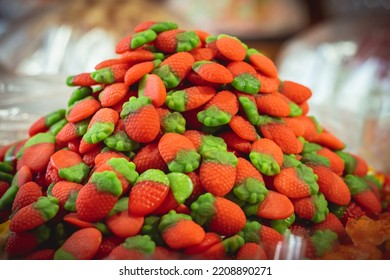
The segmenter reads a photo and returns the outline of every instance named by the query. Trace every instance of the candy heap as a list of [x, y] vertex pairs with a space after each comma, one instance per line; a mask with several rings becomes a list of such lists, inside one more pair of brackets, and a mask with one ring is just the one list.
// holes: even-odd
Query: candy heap
[[[274, 62], [258, 51], [248, 47], [236, 37], [225, 35], [212, 36], [201, 30], [188, 31], [180, 29], [175, 23], [149, 21], [136, 26], [133, 34], [122, 39], [116, 46], [118, 57], [100, 62], [93, 72], [68, 77], [66, 84], [75, 88], [69, 99], [67, 109], [60, 109], [37, 120], [29, 130], [29, 138], [2, 148], [0, 154], [0, 223], [8, 222], [10, 232], [4, 247], [9, 258], [24, 259], [273, 259], [277, 245], [288, 232], [302, 237], [305, 245], [302, 249], [302, 258], [381, 258], [390, 251], [378, 246], [390, 239], [390, 222], [382, 190], [383, 180], [369, 173], [369, 167], [363, 159], [347, 151], [343, 142], [320, 125], [313, 116], [308, 115], [308, 100], [313, 93], [306, 86], [290, 81], [280, 81]], [[373, 247], [375, 254], [355, 242], [350, 223], [359, 224], [359, 218], [375, 223], [380, 230], [379, 240]]]

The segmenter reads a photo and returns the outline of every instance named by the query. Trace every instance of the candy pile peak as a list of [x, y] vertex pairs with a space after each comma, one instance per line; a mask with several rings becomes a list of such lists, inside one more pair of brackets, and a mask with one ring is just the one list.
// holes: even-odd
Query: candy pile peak
[[[29, 138], [0, 149], [0, 223], [9, 223], [9, 234], [3, 247], [9, 259], [273, 259], [277, 248], [287, 233], [302, 237], [304, 245], [297, 254], [306, 259], [331, 258], [382, 258], [389, 255], [389, 246], [377, 247], [390, 239], [390, 223], [383, 187], [383, 177], [371, 174], [365, 160], [347, 151], [344, 143], [320, 124], [309, 113], [308, 101], [313, 94], [309, 88], [293, 81], [281, 80], [274, 64], [267, 56], [243, 43], [238, 38], [224, 34], [214, 36], [200, 30], [182, 30], [175, 23], [149, 21], [137, 25], [132, 34], [118, 42], [115, 49], [117, 57], [100, 62], [93, 71], [68, 77], [65, 83], [73, 89], [66, 108], [58, 110], [40, 118], [29, 128]], [[361, 222], [361, 231], [375, 223], [378, 229], [374, 245], [356, 241], [354, 233]]]

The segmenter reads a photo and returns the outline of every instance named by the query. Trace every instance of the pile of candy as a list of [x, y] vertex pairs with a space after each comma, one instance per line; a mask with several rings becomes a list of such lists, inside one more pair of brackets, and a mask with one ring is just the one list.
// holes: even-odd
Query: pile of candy
[[131, 34], [116, 45], [118, 57], [100, 62], [93, 72], [68, 77], [67, 84], [76, 87], [69, 98], [68, 107], [51, 113], [36, 121], [29, 130], [29, 138], [0, 149], [0, 224], [9, 225], [9, 233], [3, 245], [8, 258], [15, 259], [273, 259], [278, 245], [287, 232], [302, 237], [304, 246], [300, 249], [302, 258], [388, 258], [390, 250], [389, 191], [383, 176], [370, 173], [368, 165], [362, 158], [347, 151], [343, 142], [320, 125], [313, 116], [308, 115], [308, 100], [313, 93], [307, 87], [291, 81], [281, 81], [274, 63], [259, 51], [249, 48], [237, 38], [225, 35], [212, 36], [201, 30], [188, 31], [180, 29], [174, 22], [149, 22], [140, 23]]

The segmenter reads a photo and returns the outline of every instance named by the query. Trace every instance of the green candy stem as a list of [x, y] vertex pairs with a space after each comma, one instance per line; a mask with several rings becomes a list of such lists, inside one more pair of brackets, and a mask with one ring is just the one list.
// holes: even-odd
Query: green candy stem
[[39, 133], [33, 136], [25, 143], [24, 147], [25, 149], [32, 146], [43, 143], [55, 143], [55, 136], [50, 133], [46, 132], [47, 133]]
[[311, 220], [311, 221], [315, 223], [319, 223], [325, 220], [327, 214], [329, 213], [328, 204], [323, 194], [322, 193], [318, 193], [311, 196], [313, 202], [315, 207], [315, 212]]
[[127, 179], [127, 181], [132, 185], [135, 183], [139, 176], [138, 172], [135, 170], [136, 168], [135, 164], [133, 162], [129, 162], [127, 159], [123, 158], [112, 158], [106, 163], [111, 166], [115, 169], [116, 173], [117, 172]]
[[286, 232], [290, 226], [294, 223], [296, 217], [294, 212], [290, 217], [284, 219], [278, 220], [271, 220], [270, 223], [271, 227], [277, 231], [282, 234]]
[[159, 183], [164, 185], [169, 186], [169, 179], [166, 174], [162, 171], [158, 169], [148, 169], [139, 175], [138, 180], [137, 178], [136, 183], [139, 183], [143, 181], [151, 181]]
[[296, 167], [303, 163], [302, 162], [296, 159], [296, 156], [292, 154], [290, 155], [283, 154], [283, 161], [282, 168]]
[[0, 199], [0, 210], [3, 210], [8, 209], [11, 207], [19, 188], [17, 185], [11, 185], [3, 195]]
[[128, 205], [129, 197], [121, 197], [116, 203], [111, 211], [107, 214], [106, 218], [108, 218], [114, 215], [122, 212], [127, 210], [128, 209]]
[[124, 103], [122, 110], [120, 114], [121, 118], [124, 119], [130, 114], [138, 112], [142, 107], [149, 105], [153, 104], [152, 103], [150, 98], [145, 96], [144, 96], [137, 97], [131, 96], [128, 102]]
[[0, 172], [0, 181], [4, 181], [8, 183], [9, 184], [11, 184], [12, 181], [14, 176], [8, 173], [1, 171]]
[[356, 195], [370, 189], [370, 187], [366, 181], [365, 182], [364, 178], [349, 174], [344, 177], [344, 181], [347, 185], [352, 195]]
[[49, 132], [55, 136], [56, 136], [63, 127], [68, 123], [67, 119], [63, 118], [65, 119], [62, 119], [55, 123], [50, 126], [49, 131]]
[[198, 151], [202, 156], [206, 153], [211, 150], [216, 150], [227, 151], [227, 145], [224, 140], [223, 138], [214, 136], [214, 135], [209, 134], [207, 135], [203, 135], [202, 138], [201, 144]]
[[228, 124], [232, 117], [230, 114], [221, 110], [217, 107], [217, 106], [213, 105], [208, 108], [204, 110], [199, 112], [197, 115], [197, 119], [206, 126], [213, 127], [222, 126], [220, 125]]
[[145, 218], [143, 226], [141, 230], [141, 234], [150, 236], [151, 238], [155, 243], [155, 244], [160, 246], [165, 245], [165, 243], [159, 230], [158, 231], [158, 226], [160, 222], [160, 217], [156, 216], [147, 216]]
[[336, 154], [339, 155], [344, 162], [344, 172], [348, 174], [352, 174], [355, 170], [357, 164], [357, 160], [350, 153], [341, 151], [337, 151]]
[[248, 221], [241, 232], [238, 234], [244, 238], [245, 242], [246, 243], [250, 242], [259, 243], [261, 242], [260, 234], [262, 225], [259, 222], [255, 221]]
[[297, 105], [297, 104], [293, 102], [289, 102], [290, 112], [289, 117], [296, 117], [301, 116], [303, 111], [302, 112], [302, 108]]
[[91, 73], [90, 75], [92, 79], [99, 83], [106, 84], [111, 84], [115, 82], [115, 77], [111, 67], [105, 67], [107, 68], [102, 68]]

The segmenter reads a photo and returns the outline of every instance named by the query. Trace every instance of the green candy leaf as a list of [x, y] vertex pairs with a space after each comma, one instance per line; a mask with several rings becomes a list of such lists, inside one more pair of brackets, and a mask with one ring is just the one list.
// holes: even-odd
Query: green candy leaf
[[150, 28], [151, 29], [157, 33], [159, 33], [170, 30], [177, 29], [178, 27], [179, 26], [175, 23], [169, 21], [165, 21], [163, 22], [158, 22], [152, 25]]
[[315, 248], [316, 256], [319, 257], [323, 256], [326, 252], [332, 250], [337, 243], [338, 241], [338, 237], [336, 233], [330, 230], [316, 230], [312, 236], [310, 236], [310, 239]]
[[208, 135], [203, 135], [201, 144], [198, 151], [202, 156], [206, 153], [211, 150], [216, 150], [227, 151], [227, 145], [224, 140], [223, 138], [214, 136], [210, 134]]
[[67, 181], [79, 183], [83, 182], [84, 179], [88, 176], [90, 169], [84, 162], [83, 162], [76, 165], [70, 167], [58, 169], [58, 173], [60, 177], [67, 180]]
[[318, 193], [311, 196], [315, 207], [315, 211], [314, 215], [311, 220], [312, 221], [315, 223], [319, 223], [325, 220], [327, 214], [329, 213], [328, 204], [323, 194], [322, 193]]
[[131, 96], [128, 102], [124, 103], [120, 115], [123, 120], [127, 115], [138, 112], [142, 107], [149, 105], [153, 104], [152, 103], [150, 98], [146, 96], [141, 96], [137, 98], [138, 97]]
[[59, 109], [57, 110], [52, 112], [48, 114], [44, 117], [45, 121], [45, 125], [48, 127], [49, 127], [64, 118], [66, 111], [65, 109]]
[[186, 110], [186, 106], [187, 100], [188, 98], [185, 90], [173, 90], [169, 92], [168, 93], [165, 102], [166, 105], [171, 109], [179, 112], [183, 112]]
[[271, 220], [270, 223], [271, 227], [280, 233], [283, 234], [287, 231], [290, 226], [294, 223], [296, 217], [294, 212], [290, 217], [284, 219], [278, 220]]
[[214, 205], [215, 201], [215, 197], [210, 193], [206, 193], [204, 194], [199, 196], [197, 200], [191, 204], [190, 209], [191, 207], [191, 215], [195, 222], [202, 226], [207, 226], [211, 221], [214, 216], [215, 212], [215, 207]]
[[145, 217], [143, 226], [141, 230], [141, 234], [146, 235], [151, 237], [151, 238], [155, 243], [155, 244], [160, 246], [165, 245], [165, 243], [159, 230], [158, 231], [158, 226], [160, 222], [160, 217], [156, 216], [148, 216], [146, 217]]
[[19, 188], [17, 185], [11, 185], [7, 190], [2, 196], [0, 199], [0, 210], [3, 210], [8, 209], [11, 207]]
[[106, 163], [111, 166], [115, 169], [116, 173], [117, 172], [126, 178], [127, 181], [132, 185], [135, 183], [139, 176], [138, 172], [135, 170], [136, 168], [135, 164], [133, 162], [129, 162], [127, 159], [123, 158], [112, 158]]
[[129, 250], [135, 250], [149, 255], [154, 253], [155, 245], [154, 241], [152, 241], [151, 237], [147, 235], [136, 235], [138, 236], [130, 237], [126, 238], [125, 242], [121, 245], [125, 248]]
[[221, 110], [217, 107], [217, 106], [213, 105], [208, 108], [204, 110], [199, 112], [197, 115], [197, 119], [202, 123], [207, 126], [211, 127], [215, 127], [223, 125], [229, 123], [232, 117], [230, 114]]
[[243, 229], [239, 234], [239, 235], [243, 237], [245, 241], [245, 243], [251, 242], [258, 243], [258, 245], [261, 241], [260, 235], [262, 226], [259, 222], [255, 221], [251, 221], [247, 222]]
[[188, 173], [193, 171], [199, 167], [201, 157], [199, 153], [198, 153], [194, 150], [182, 150], [178, 152], [176, 156], [172, 161], [167, 164], [168, 165], [168, 169], [172, 172], [183, 172]]
[[52, 143], [54, 144], [56, 140], [55, 141], [55, 136], [50, 133], [38, 133], [30, 138], [25, 144], [24, 147], [25, 149], [32, 146], [43, 143]]
[[234, 78], [234, 79], [231, 84], [234, 88], [242, 92], [248, 93], [251, 94], [257, 94], [261, 86], [261, 82], [254, 76], [248, 73], [244, 73]]
[[223, 245], [226, 253], [229, 255], [235, 255], [240, 248], [245, 244], [245, 242], [244, 238], [238, 235], [235, 235], [224, 239], [222, 242]]
[[50, 196], [52, 197], [45, 197], [41, 196], [34, 204], [34, 209], [38, 210], [42, 217], [45, 221], [51, 220], [57, 213], [59, 209], [59, 201], [57, 198]]
[[172, 172], [168, 174], [167, 173], [168, 180], [169, 178], [170, 187], [175, 198], [177, 203], [180, 204], [184, 203], [185, 200], [192, 194], [193, 190], [193, 185], [192, 181], [189, 176], [183, 173], [176, 172]]
[[84, 98], [92, 95], [93, 91], [94, 90], [90, 87], [79, 87], [73, 91], [68, 101], [68, 107], [72, 106], [74, 103]]
[[237, 165], [238, 160], [234, 153], [221, 150], [220, 150], [213, 149], [206, 152], [202, 155], [203, 159], [203, 161], [208, 162], [212, 161], [222, 165], [226, 165], [235, 166]]
[[173, 72], [168, 64], [165, 64], [153, 70], [152, 73], [157, 75], [161, 78], [164, 83], [165, 87], [168, 89], [174, 88], [179, 85], [181, 81], [180, 77], [179, 77]]
[[120, 181], [117, 177], [115, 173], [112, 171], [105, 171], [101, 172], [96, 172], [92, 174], [90, 182], [94, 184], [95, 184], [96, 188], [99, 192], [104, 192], [109, 193], [116, 197], [119, 197], [122, 193], [122, 186]]
[[263, 201], [267, 195], [269, 191], [268, 191], [263, 182], [261, 182], [254, 178], [249, 177], [235, 185], [233, 189], [233, 193], [241, 200], [251, 204], [257, 204]]
[[306, 163], [323, 166], [330, 167], [330, 161], [327, 157], [319, 155], [314, 152], [309, 152], [311, 153], [306, 153], [302, 155], [302, 159], [301, 160], [302, 162], [308, 164]]
[[104, 139], [103, 141], [107, 146], [108, 147], [115, 150], [123, 152], [132, 151], [139, 148], [139, 143], [133, 140], [129, 137], [128, 136], [126, 132], [120, 130]]
[[143, 31], [134, 34], [131, 40], [130, 45], [131, 49], [133, 49], [133, 50], [140, 47], [145, 44], [151, 42], [155, 40], [157, 36], [156, 32], [150, 29]]
[[249, 122], [253, 125], [257, 125], [258, 123], [260, 118], [258, 110], [257, 105], [253, 102], [247, 97], [243, 96], [240, 96], [238, 99], [241, 106]]
[[172, 210], [168, 213], [162, 216], [160, 222], [158, 226], [158, 230], [162, 233], [168, 229], [170, 227], [175, 225], [178, 221], [183, 220], [192, 220], [192, 217], [188, 215], [184, 214], [179, 214], [174, 210]]
[[8, 183], [9, 184], [11, 184], [12, 180], [13, 180], [14, 176], [8, 173], [1, 171], [0, 172], [0, 181], [4, 181]]
[[68, 123], [67, 119], [63, 118], [65, 119], [62, 119], [55, 123], [50, 126], [49, 131], [52, 134], [56, 136], [63, 127]]
[[356, 169], [357, 161], [355, 157], [353, 157], [353, 155], [347, 152], [339, 151], [337, 151], [336, 154], [339, 155], [344, 162], [344, 172], [348, 174], [352, 174], [355, 170]]
[[115, 82], [115, 77], [111, 67], [107, 67], [95, 71], [90, 74], [91, 78], [97, 82], [99, 83], [106, 84], [111, 84]]
[[129, 197], [122, 197], [116, 202], [112, 210], [107, 214], [106, 218], [108, 218], [114, 215], [122, 212], [127, 210], [128, 208]]
[[249, 156], [251, 163], [255, 166], [257, 170], [264, 174], [268, 176], [272, 176], [277, 174], [280, 173], [280, 167], [276, 161], [274, 160], [272, 156], [265, 154], [261, 154], [257, 152], [253, 151], [251, 152], [250, 152]]
[[138, 183], [144, 181], [152, 181], [169, 186], [169, 179], [166, 174], [162, 171], [158, 169], [148, 169], [139, 175], [138, 180], [137, 178], [136, 183]]
[[176, 35], [177, 43], [176, 52], [187, 52], [192, 50], [197, 47], [201, 43], [199, 38], [197, 34], [193, 31], [187, 31], [179, 33]]
[[283, 157], [283, 161], [282, 168], [285, 168], [296, 167], [302, 164], [302, 162], [296, 159], [295, 155], [291, 154], [292, 155], [288, 155], [284, 154]]
[[96, 122], [91, 126], [85, 134], [84, 133], [83, 139], [85, 142], [95, 144], [101, 142], [113, 133], [115, 129], [115, 124], [110, 122]]
[[308, 186], [310, 190], [310, 194], [314, 194], [318, 193], [319, 189], [319, 187], [317, 183], [318, 176], [314, 173], [312, 169], [304, 164], [301, 164], [296, 167], [292, 167], [297, 170], [296, 171], [299, 178]]
[[293, 102], [289, 102], [290, 112], [289, 117], [296, 117], [301, 116], [303, 112], [301, 107], [297, 105], [297, 104]]
[[370, 189], [370, 187], [366, 181], [365, 182], [364, 178], [349, 174], [344, 177], [344, 181], [347, 185], [352, 195], [356, 195]]
[[162, 122], [162, 126], [164, 133], [172, 132], [181, 134], [185, 132], [186, 121], [184, 117], [178, 112], [170, 112], [163, 118]]

